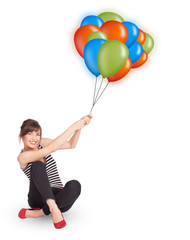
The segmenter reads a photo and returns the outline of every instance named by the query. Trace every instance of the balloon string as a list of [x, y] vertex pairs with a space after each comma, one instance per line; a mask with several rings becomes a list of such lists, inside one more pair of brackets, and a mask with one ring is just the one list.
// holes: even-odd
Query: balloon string
[[[90, 111], [90, 115], [92, 111], [94, 107], [94, 106], [100, 98], [106, 89], [109, 83], [109, 80], [108, 83], [106, 85], [98, 98], [97, 97], [98, 93], [96, 96], [96, 99], [93, 103], [92, 107]], [[102, 77], [102, 79], [103, 79], [103, 78]], [[103, 82], [103, 81], [102, 80], [102, 82]], [[100, 88], [99, 87], [99, 89], [100, 89]]]
[[102, 95], [106, 89], [109, 83], [109, 80], [108, 82], [100, 95], [96, 100], [94, 104], [95, 105]]
[[90, 115], [94, 106], [95, 99], [96, 97], [95, 98], [96, 92], [96, 88], [98, 79], [97, 75], [96, 78], [94, 89], [93, 101], [92, 106], [90, 113]]
[[93, 104], [89, 114], [91, 114], [94, 106], [94, 104]]
[[96, 88], [97, 82], [97, 75], [96, 78], [94, 90], [93, 103], [94, 105], [95, 99]]
[[95, 86], [94, 87], [94, 91], [93, 102], [92, 107], [90, 113], [90, 115], [95, 104], [96, 94], [96, 88], [98, 80], [98, 77], [96, 76]]
[[94, 105], [95, 103], [97, 98], [102, 85], [103, 81], [103, 77], [102, 76], [102, 80], [100, 85], [98, 91], [94, 100]]

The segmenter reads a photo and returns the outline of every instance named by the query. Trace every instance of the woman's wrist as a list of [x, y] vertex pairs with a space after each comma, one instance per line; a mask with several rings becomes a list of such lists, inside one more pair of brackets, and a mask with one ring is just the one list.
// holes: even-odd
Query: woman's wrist
[[81, 119], [77, 121], [72, 125], [71, 126], [73, 132], [74, 132], [78, 130], [80, 130], [84, 127], [85, 123], [84, 120]]
[[70, 127], [71, 131], [74, 132], [78, 130], [77, 127], [77, 122], [73, 123]]

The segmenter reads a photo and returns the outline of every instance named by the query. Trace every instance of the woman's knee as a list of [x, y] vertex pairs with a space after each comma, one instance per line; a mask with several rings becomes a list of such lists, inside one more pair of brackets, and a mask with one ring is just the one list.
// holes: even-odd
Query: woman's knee
[[36, 161], [32, 162], [32, 166], [33, 168], [35, 167], [39, 168], [38, 167], [44, 166], [44, 163], [43, 162], [38, 160], [39, 161]]
[[39, 172], [39, 173], [44, 170], [45, 170], [45, 164], [42, 162], [40, 161], [36, 161], [32, 163], [31, 167], [31, 171], [32, 173], [35, 172], [35, 173]]
[[81, 191], [81, 185], [79, 181], [75, 180], [72, 180], [68, 182], [67, 182], [66, 186], [67, 185], [71, 188], [73, 193], [75, 193], [78, 197], [80, 195]]

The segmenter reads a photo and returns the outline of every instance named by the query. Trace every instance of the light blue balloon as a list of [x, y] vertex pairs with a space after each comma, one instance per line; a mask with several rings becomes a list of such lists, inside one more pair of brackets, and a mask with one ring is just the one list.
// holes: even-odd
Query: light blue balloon
[[131, 59], [132, 63], [132, 64], [136, 62], [141, 56], [143, 52], [143, 48], [141, 44], [140, 43], [136, 41], [129, 49], [129, 58]]
[[90, 72], [96, 76], [100, 75], [100, 74], [97, 63], [97, 58], [99, 50], [103, 43], [107, 41], [106, 40], [96, 38], [98, 39], [93, 39], [86, 43], [84, 50], [84, 60], [86, 65]]
[[137, 26], [134, 23], [125, 21], [126, 22], [121, 22], [127, 27], [128, 31], [128, 36], [127, 40], [125, 44], [126, 44], [128, 48], [134, 44], [137, 39], [139, 34], [139, 30]]
[[82, 20], [80, 27], [86, 25], [91, 24], [95, 25], [99, 27], [101, 27], [101, 26], [104, 22], [102, 19], [94, 15], [90, 15], [86, 17]]

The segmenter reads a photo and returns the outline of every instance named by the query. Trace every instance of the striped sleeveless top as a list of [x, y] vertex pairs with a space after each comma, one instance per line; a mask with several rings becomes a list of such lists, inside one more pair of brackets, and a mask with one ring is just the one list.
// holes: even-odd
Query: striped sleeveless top
[[[45, 159], [45, 165], [46, 171], [49, 181], [51, 187], [60, 188], [64, 187], [59, 176], [56, 163], [52, 156], [50, 155], [46, 155], [44, 159]], [[30, 172], [32, 163], [28, 163], [28, 165], [23, 169], [22, 169], [26, 176], [30, 179]], [[39, 149], [43, 148], [40, 144], [38, 147]], [[23, 148], [21, 151], [21, 153], [25, 151]]]

